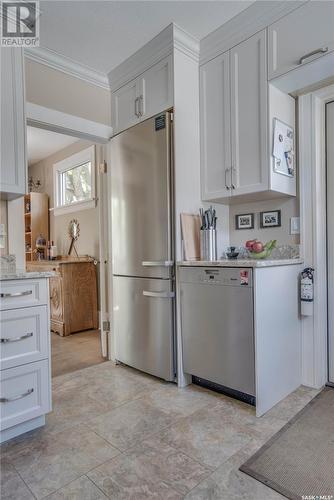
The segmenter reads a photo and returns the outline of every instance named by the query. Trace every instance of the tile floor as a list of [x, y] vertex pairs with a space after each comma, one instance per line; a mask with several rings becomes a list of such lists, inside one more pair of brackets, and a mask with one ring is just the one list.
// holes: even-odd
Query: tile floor
[[72, 334], [68, 336], [63, 337], [55, 333], [51, 333], [51, 342], [52, 346], [51, 350], [52, 356], [52, 375], [53, 377], [76, 371], [94, 365], [104, 362], [104, 359], [101, 354], [100, 332], [97, 330], [90, 330]]
[[205, 500], [274, 500], [283, 498], [277, 493], [238, 470], [239, 466], [316, 395], [317, 391], [301, 387], [261, 419], [256, 419], [253, 408], [227, 397], [193, 386], [181, 389], [125, 367], [107, 362], [53, 378], [53, 411], [47, 418], [47, 425], [1, 446], [1, 500], [50, 499], [92, 500], [110, 498], [118, 500], [170, 499]]

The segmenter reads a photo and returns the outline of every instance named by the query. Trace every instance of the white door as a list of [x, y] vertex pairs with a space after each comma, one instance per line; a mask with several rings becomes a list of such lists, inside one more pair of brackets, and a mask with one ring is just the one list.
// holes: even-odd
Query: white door
[[172, 69], [172, 58], [170, 56], [161, 61], [145, 72], [139, 80], [139, 101], [139, 107], [141, 119], [145, 119], [151, 117], [172, 107], [173, 105], [173, 92]]
[[26, 173], [27, 169], [26, 158], [26, 134], [25, 111], [24, 77], [23, 60], [23, 48], [0, 48], [1, 68], [1, 133], [0, 192], [7, 193], [9, 198], [17, 197], [26, 193]]
[[225, 199], [230, 197], [231, 189], [231, 155], [230, 132], [230, 83], [229, 60], [229, 52], [227, 52], [200, 67], [200, 125], [201, 147], [201, 180], [202, 200], [207, 201], [218, 199]]
[[326, 105], [326, 142], [327, 164], [327, 223], [328, 273], [328, 334], [329, 356], [329, 381], [334, 384], [334, 101]]
[[334, 2], [330, 1], [310, 1], [300, 7], [270, 26], [268, 30], [269, 56], [269, 66], [268, 70], [269, 76], [269, 80], [310, 62], [316, 58], [322, 57], [334, 49]]
[[230, 50], [231, 70], [231, 134], [232, 156], [232, 195], [242, 195], [268, 189], [268, 170], [267, 137], [268, 106], [267, 99], [268, 89], [266, 69], [266, 32], [263, 30]]
[[130, 127], [139, 122], [140, 115], [139, 112], [139, 80], [134, 80], [112, 93], [112, 125], [114, 133], [117, 133]]

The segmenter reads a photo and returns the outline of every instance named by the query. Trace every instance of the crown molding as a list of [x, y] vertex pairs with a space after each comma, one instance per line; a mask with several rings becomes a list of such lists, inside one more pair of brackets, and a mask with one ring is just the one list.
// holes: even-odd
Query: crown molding
[[114, 91], [140, 75], [160, 61], [173, 53], [173, 50], [179, 50], [189, 57], [193, 59], [197, 62], [199, 61], [199, 41], [194, 37], [172, 22], [166, 28], [127, 59], [108, 73], [110, 88]]
[[71, 59], [61, 55], [50, 49], [39, 47], [33, 48], [25, 48], [24, 51], [25, 57], [33, 61], [47, 66], [53, 69], [57, 70], [91, 84], [105, 89], [110, 90], [108, 78], [105, 74], [94, 70]]
[[265, 28], [304, 4], [307, 0], [292, 0], [288, 1], [276, 0], [266, 0], [262, 1], [257, 1], [201, 40], [200, 45], [200, 63], [201, 65], [220, 55], [236, 45], [242, 42], [257, 32]]

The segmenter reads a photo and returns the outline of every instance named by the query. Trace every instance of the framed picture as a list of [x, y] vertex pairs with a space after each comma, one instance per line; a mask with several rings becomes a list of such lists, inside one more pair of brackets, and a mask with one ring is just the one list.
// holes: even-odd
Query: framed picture
[[254, 214], [252, 213], [250, 214], [239, 214], [234, 217], [236, 217], [236, 221], [235, 223], [236, 229], [253, 229], [254, 227]]
[[260, 226], [261, 228], [265, 228], [280, 227], [281, 225], [281, 210], [275, 210], [273, 211], [261, 212], [260, 215]]

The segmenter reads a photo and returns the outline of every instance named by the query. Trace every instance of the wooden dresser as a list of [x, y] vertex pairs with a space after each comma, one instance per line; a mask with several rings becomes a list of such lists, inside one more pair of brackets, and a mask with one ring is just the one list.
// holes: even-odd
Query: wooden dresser
[[50, 278], [50, 299], [51, 321], [51, 330], [62, 336], [66, 336], [79, 331], [94, 329], [98, 329], [97, 294], [97, 286], [96, 267], [93, 261], [88, 259], [84, 260], [81, 257], [80, 260], [68, 259], [63, 260], [32, 262], [27, 262], [27, 271], [54, 271], [57, 275]]

